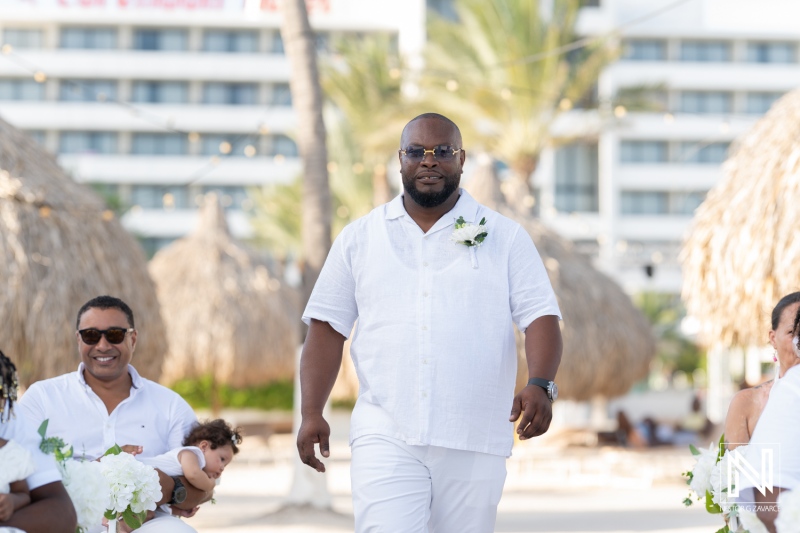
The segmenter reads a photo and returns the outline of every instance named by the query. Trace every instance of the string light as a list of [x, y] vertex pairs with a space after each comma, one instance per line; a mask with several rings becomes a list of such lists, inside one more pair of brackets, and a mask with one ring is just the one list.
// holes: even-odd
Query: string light
[[363, 163], [359, 162], [358, 162], [354, 164], [353, 165], [352, 169], [354, 173], [359, 174], [363, 173], [365, 168]]
[[38, 83], [44, 83], [47, 79], [47, 77], [44, 72], [40, 71], [36, 71], [33, 76], [34, 80]]
[[192, 143], [196, 143], [200, 140], [200, 136], [199, 133], [195, 132], [190, 132], [187, 137], [189, 142]]
[[231, 143], [227, 141], [224, 141], [220, 143], [219, 148], [219, 152], [226, 155], [231, 153], [232, 149], [232, 147]]
[[627, 113], [627, 109], [623, 106], [619, 105], [614, 108], [614, 113], [615, 117], [620, 118], [621, 118], [625, 117]]
[[501, 98], [505, 100], [509, 100], [512, 96], [512, 93], [510, 89], [506, 88], [505, 88], [501, 90], [500, 94]]
[[256, 154], [256, 150], [255, 146], [251, 145], [247, 145], [244, 149], [244, 155], [249, 158], [255, 156]]
[[3, 55], [9, 55], [13, 52], [13, 48], [11, 44], [7, 44], [3, 45], [1, 50]]
[[399, 68], [395, 67], [394, 67], [389, 70], [389, 75], [391, 79], [399, 79], [401, 76], [401, 72]]
[[338, 169], [338, 164], [334, 161], [329, 161], [327, 165], [327, 169], [329, 173], [335, 173]]
[[563, 111], [568, 111], [572, 109], [573, 105], [572, 101], [568, 98], [563, 98], [559, 103], [559, 109]]
[[458, 90], [459, 86], [459, 85], [458, 81], [454, 79], [451, 79], [446, 82], [446, 89], [449, 91], [454, 92]]
[[671, 113], [666, 113], [663, 118], [665, 123], [670, 124], [672, 124], [675, 120], [675, 118], [673, 114]]

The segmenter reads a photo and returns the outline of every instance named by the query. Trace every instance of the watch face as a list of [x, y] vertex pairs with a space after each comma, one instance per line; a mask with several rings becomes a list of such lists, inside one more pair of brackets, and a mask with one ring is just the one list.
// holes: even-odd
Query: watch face
[[173, 494], [173, 498], [174, 502], [179, 504], [184, 502], [187, 496], [187, 492], [185, 486], [179, 486], [181, 487], [176, 487]]
[[551, 401], [555, 401], [557, 399], [558, 395], [558, 387], [555, 382], [551, 382], [549, 388], [549, 394]]

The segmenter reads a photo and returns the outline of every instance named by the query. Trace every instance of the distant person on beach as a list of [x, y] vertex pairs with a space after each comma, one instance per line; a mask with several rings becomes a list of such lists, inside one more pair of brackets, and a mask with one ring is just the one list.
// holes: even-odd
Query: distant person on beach
[[[357, 320], [351, 351], [361, 388], [352, 416], [350, 442], [352, 450], [351, 475], [356, 532], [404, 532], [415, 531], [492, 533], [506, 475], [505, 462], [513, 447], [513, 421], [519, 420], [517, 434], [522, 441], [546, 433], [552, 417], [551, 403], [558, 396], [554, 380], [561, 358], [560, 312], [546, 270], [530, 236], [519, 224], [481, 205], [459, 186], [466, 153], [458, 126], [442, 115], [427, 113], [412, 119], [402, 131], [399, 156], [404, 192], [346, 227], [334, 242], [302, 318], [310, 326], [300, 365], [302, 419], [297, 442], [301, 461], [321, 472], [326, 469], [315, 453], [315, 443], [323, 457], [329, 457], [329, 428], [322, 411], [338, 374], [344, 343]], [[529, 382], [514, 396], [517, 359], [513, 323], [524, 333]]]
[[[92, 460], [99, 458], [115, 444], [128, 444], [142, 447], [140, 457], [153, 457], [179, 447], [197, 420], [190, 406], [175, 392], [140, 376], [131, 363], [136, 345], [137, 333], [132, 309], [120, 299], [109, 296], [99, 296], [84, 304], [77, 313], [76, 340], [81, 362], [77, 371], [32, 384], [20, 401], [21, 410], [37, 428], [44, 420], [49, 420], [48, 433], [61, 438], [72, 445], [75, 451]], [[195, 515], [199, 504], [210, 499], [212, 493], [194, 489], [180, 476], [170, 476], [162, 472], [159, 476], [164, 497], [157, 504], [171, 503], [173, 516], [157, 510], [154, 517], [136, 531], [143, 533], [192, 533], [194, 529], [177, 518]]]

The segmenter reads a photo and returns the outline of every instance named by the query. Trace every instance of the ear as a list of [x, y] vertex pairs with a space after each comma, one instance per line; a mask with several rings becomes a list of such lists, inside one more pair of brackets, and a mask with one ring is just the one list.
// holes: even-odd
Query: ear
[[132, 354], [135, 350], [137, 339], [138, 330], [134, 330], [130, 335], [131, 343], [131, 352]]
[[197, 447], [201, 449], [201, 451], [205, 452], [206, 451], [210, 448], [210, 444], [207, 440], [202, 440], [197, 445]]
[[769, 344], [775, 349], [777, 349], [775, 337], [775, 332], [774, 330], [770, 330], [769, 335]]

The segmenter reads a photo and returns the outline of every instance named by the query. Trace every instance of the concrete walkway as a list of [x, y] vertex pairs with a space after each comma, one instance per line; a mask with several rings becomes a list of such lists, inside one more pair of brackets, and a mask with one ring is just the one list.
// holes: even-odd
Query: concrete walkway
[[[668, 448], [640, 452], [616, 449], [547, 447], [546, 441], [518, 445], [508, 463], [508, 476], [497, 520], [496, 532], [579, 533], [597, 532], [712, 533], [723, 525], [721, 517], [708, 515], [699, 503], [687, 509], [681, 503], [689, 492], [679, 475], [694, 464], [688, 450]], [[254, 438], [246, 440], [242, 451], [225, 473], [216, 495], [216, 505], [206, 504], [195, 517], [187, 521], [201, 533], [332, 532], [353, 532], [353, 522], [349, 486], [349, 448], [346, 441], [346, 418], [336, 414], [331, 421], [334, 431], [327, 476], [334, 512], [303, 508], [282, 508], [283, 497], [289, 492], [292, 478], [294, 446], [290, 435], [274, 435], [266, 441]]]

